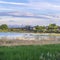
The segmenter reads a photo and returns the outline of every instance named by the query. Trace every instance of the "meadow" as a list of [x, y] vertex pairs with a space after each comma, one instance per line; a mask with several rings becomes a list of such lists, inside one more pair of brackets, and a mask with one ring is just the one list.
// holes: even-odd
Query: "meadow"
[[60, 60], [60, 44], [50, 44], [48, 45], [28, 45], [14, 46], [0, 46], [0, 60]]

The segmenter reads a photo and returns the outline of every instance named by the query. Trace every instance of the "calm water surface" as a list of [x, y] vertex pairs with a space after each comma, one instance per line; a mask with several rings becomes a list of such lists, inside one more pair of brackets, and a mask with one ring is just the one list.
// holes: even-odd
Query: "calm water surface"
[[46, 39], [50, 40], [48, 39], [56, 40], [60, 40], [60, 36], [51, 36], [47, 33], [43, 34], [36, 33], [38, 34], [32, 33], [20, 33], [8, 32], [0, 32], [0, 38], [6, 37], [9, 38], [16, 38], [14, 39], [18, 38], [22, 38], [29, 39], [42, 40], [48, 40]]

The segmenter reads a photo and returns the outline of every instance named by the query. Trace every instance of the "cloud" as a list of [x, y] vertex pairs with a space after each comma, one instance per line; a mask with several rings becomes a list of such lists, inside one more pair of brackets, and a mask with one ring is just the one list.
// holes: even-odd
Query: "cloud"
[[[30, 2], [26, 3], [22, 3], [18, 2], [20, 3], [16, 2], [10, 2], [4, 1], [0, 1], [0, 3], [1, 5], [2, 3], [3, 5], [0, 9], [0, 11], [3, 10], [12, 11], [16, 11], [14, 12], [11, 13], [11, 12], [7, 14], [12, 15], [18, 15], [16, 16], [20, 15], [24, 16], [22, 15], [27, 16], [35, 16], [41, 13], [42, 11], [42, 13], [46, 13], [50, 14], [50, 12], [52, 12], [51, 15], [54, 11], [54, 13], [58, 13], [59, 12], [60, 14], [60, 3], [59, 5], [51, 2], [49, 2], [45, 0], [46, 1], [42, 0], [43, 1], [39, 0], [27, 0]], [[5, 5], [3, 4], [8, 4], [9, 5], [4, 6]], [[58, 0], [54, 0], [56, 1]], [[18, 12], [16, 12], [17, 10]], [[22, 6], [23, 6], [23, 7], [22, 8]], [[8, 8], [7, 9], [7, 7], [8, 7]], [[19, 11], [20, 11], [21, 12], [19, 12]], [[38, 14], [35, 14], [36, 13]]]
[[[44, 24], [50, 23], [50, 20], [46, 20], [46, 21], [43, 19], [32, 18], [28, 18], [16, 17], [11, 17], [5, 16], [7, 17], [0, 17], [1, 19], [0, 20], [0, 24], [6, 24], [10, 25], [8, 24], [12, 25], [16, 24], [19, 25], [23, 25], [21, 24], [26, 25], [40, 25], [38, 24], [42, 25], [46, 25]], [[43, 22], [45, 23], [42, 23]]]
[[[0, 12], [0, 24], [4, 23], [9, 24], [25, 24], [30, 25], [28, 24], [36, 25], [40, 24], [38, 25], [45, 25], [51, 23], [57, 23], [57, 25], [60, 21], [60, 13], [59, 11], [59, 15], [57, 14], [58, 15], [54, 14], [50, 13], [52, 14], [50, 16], [49, 12], [48, 13], [47, 15], [45, 14], [46, 15], [40, 14], [42, 10], [42, 14], [43, 12], [47, 13], [48, 10], [49, 11], [52, 12], [57, 13], [59, 10], [60, 12], [60, 4], [53, 3], [51, 2], [47, 2], [47, 0], [43, 1], [39, 0], [27, 0], [30, 2], [26, 3], [24, 3], [18, 2], [20, 3], [16, 2], [10, 2], [4, 1], [0, 1], [0, 5], [2, 4], [2, 6], [0, 6], [0, 7], [0, 11], [4, 10], [4, 12]], [[56, 1], [58, 0], [54, 0]], [[7, 4], [7, 5], [6, 6], [6, 4]], [[22, 6], [23, 6], [23, 7], [22, 8]], [[8, 7], [8, 8], [7, 9], [7, 7]], [[16, 10], [17, 10], [17, 11], [16, 12]], [[5, 11], [6, 11], [6, 12], [5, 13]], [[9, 11], [11, 12], [8, 12]], [[36, 13], [37, 13], [37, 14], [36, 15]]]
[[0, 7], [0, 11], [5, 10], [3, 11], [7, 10], [12, 11], [14, 10], [10, 8]]
[[20, 3], [12, 2], [0, 1], [1, 4], [6, 4], [17, 5], [24, 6], [28, 8], [28, 7], [32, 9], [40, 9], [38, 10], [43, 9], [45, 9], [43, 10], [47, 9], [60, 10], [60, 5], [49, 3], [51, 2], [41, 2], [43, 1], [40, 2], [39, 0], [35, 1], [37, 0], [27, 0], [30, 2], [28, 3]]
[[[27, 9], [29, 9], [34, 10], [32, 9], [39, 10], [50, 10], [48, 11], [52, 10], [56, 11], [60, 11], [60, 3], [59, 5], [57, 4], [56, 4], [49, 2], [45, 1], [47, 2], [39, 0], [27, 0], [30, 2], [26, 3], [22, 3], [18, 2], [20, 3], [14, 2], [10, 2], [4, 1], [0, 1], [0, 4], [5, 4], [18, 5], [14, 8], [16, 9], [16, 7], [18, 7], [17, 10], [20, 8], [24, 8], [25, 7]], [[6, 9], [6, 8], [3, 10], [12, 10], [10, 9]], [[14, 6], [10, 8], [12, 8], [13, 11]], [[20, 7], [23, 6], [24, 6], [24, 7]], [[1, 10], [2, 10], [2, 9], [1, 8]]]
[[28, 12], [24, 12], [24, 13], [19, 11], [16, 11], [12, 12], [0, 12], [0, 16], [4, 18], [5, 16], [7, 20], [7, 17], [12, 17], [16, 18], [14, 17], [19, 18], [19, 17], [22, 18], [20, 17], [25, 18], [32, 18], [43, 19], [46, 20], [44, 19], [48, 20], [46, 19], [53, 20], [60, 20], [60, 15], [54, 14], [56, 15], [52, 14], [54, 15], [50, 14], [52, 15], [48, 14], [38, 14], [40, 15]]
[[1, 4], [8, 4], [19, 5], [27, 5], [24, 3], [20, 3], [12, 2], [0, 1]]
[[46, 9], [53, 10], [58, 10], [59, 12], [60, 8], [60, 5], [54, 4], [47, 2], [30, 2], [29, 7], [33, 9], [40, 10], [48, 10]]
[[59, 24], [60, 25], [59, 23], [60, 21], [60, 20], [55, 20], [51, 19], [50, 21], [50, 19], [46, 19], [42, 18], [44, 19], [33, 18], [29, 18], [17, 17], [6, 16], [4, 17], [0, 17], [1, 19], [0, 20], [0, 24], [5, 24], [12, 25], [16, 24], [17, 25], [23, 25], [21, 24], [26, 25], [47, 25], [51, 23], [54, 23]]

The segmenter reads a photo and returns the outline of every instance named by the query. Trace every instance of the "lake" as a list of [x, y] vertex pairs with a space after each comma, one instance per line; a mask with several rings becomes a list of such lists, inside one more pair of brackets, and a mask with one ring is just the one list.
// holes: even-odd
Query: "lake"
[[9, 32], [0, 32], [0, 39], [16, 39], [29, 40], [60, 40], [60, 36], [55, 36], [51, 35], [48, 33], [41, 33], [43, 34], [35, 33], [21, 33]]

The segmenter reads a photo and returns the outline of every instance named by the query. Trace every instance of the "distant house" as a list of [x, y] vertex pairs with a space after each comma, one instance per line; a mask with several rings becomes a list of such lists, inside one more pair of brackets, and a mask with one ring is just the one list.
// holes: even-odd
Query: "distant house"
[[29, 30], [33, 30], [33, 27], [31, 26], [25, 26], [24, 29]]
[[35, 26], [34, 28], [33, 26], [33, 30], [36, 30]]
[[46, 26], [45, 29], [48, 29], [48, 26]]

